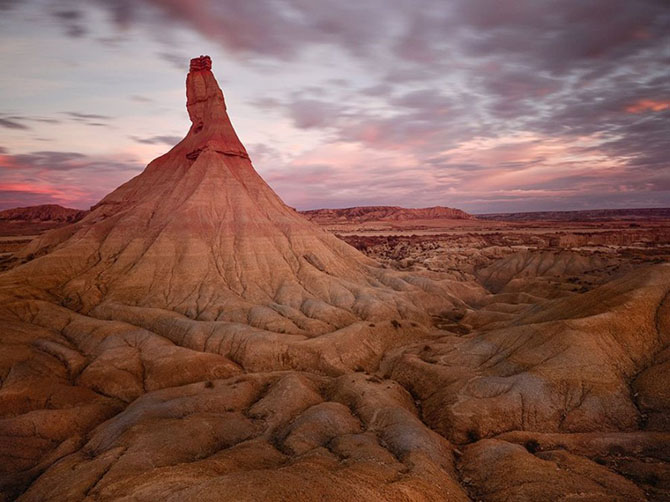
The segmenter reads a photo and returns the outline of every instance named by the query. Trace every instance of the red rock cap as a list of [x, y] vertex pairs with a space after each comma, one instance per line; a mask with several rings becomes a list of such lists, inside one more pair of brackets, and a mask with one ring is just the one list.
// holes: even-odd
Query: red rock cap
[[201, 55], [200, 57], [194, 58], [190, 60], [190, 72], [197, 71], [211, 70], [212, 63], [210, 57], [206, 55]]

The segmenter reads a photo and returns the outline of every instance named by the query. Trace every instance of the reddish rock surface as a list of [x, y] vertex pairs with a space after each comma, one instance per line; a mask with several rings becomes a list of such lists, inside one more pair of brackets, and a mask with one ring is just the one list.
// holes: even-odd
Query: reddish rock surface
[[453, 219], [457, 220], [474, 219], [474, 216], [470, 215], [462, 210], [440, 206], [425, 208], [406, 208], [394, 206], [361, 206], [356, 207], [337, 209], [321, 209], [302, 211], [301, 213], [309, 219], [320, 224], [330, 224], [343, 222], [350, 223], [385, 221], [407, 221], [418, 220]]
[[6, 221], [29, 222], [47, 222], [70, 223], [78, 221], [86, 215], [87, 211], [68, 208], [53, 204], [42, 205], [16, 208], [0, 211], [0, 220]]

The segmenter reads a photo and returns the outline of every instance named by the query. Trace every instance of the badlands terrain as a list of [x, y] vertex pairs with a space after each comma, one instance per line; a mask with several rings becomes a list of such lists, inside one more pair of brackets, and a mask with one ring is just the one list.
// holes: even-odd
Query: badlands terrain
[[2, 218], [0, 303], [0, 500], [41, 501], [290, 501], [670, 501], [670, 221], [667, 211], [474, 216], [449, 208], [408, 209], [385, 207], [297, 212], [284, 204], [255, 171], [231, 124], [208, 57], [194, 58], [185, 84], [191, 128], [179, 144], [85, 213], [40, 209], [18, 210]]

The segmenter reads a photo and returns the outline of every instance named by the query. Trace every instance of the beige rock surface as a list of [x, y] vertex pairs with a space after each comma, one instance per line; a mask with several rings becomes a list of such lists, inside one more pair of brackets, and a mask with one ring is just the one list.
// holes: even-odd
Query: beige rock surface
[[[99, 203], [83, 219], [39, 236], [14, 257], [21, 262], [0, 275], [0, 500], [126, 501], [321, 500], [346, 501], [669, 500], [670, 402], [667, 391], [670, 332], [670, 264], [602, 270], [622, 260], [557, 252], [522, 251], [502, 244], [458, 261], [440, 245], [419, 249], [435, 267], [411, 267], [389, 254], [386, 268], [286, 206], [255, 171], [231, 124], [208, 57], [194, 59], [187, 80], [187, 107], [192, 124], [185, 139]], [[583, 291], [568, 287], [572, 275], [593, 276]]]

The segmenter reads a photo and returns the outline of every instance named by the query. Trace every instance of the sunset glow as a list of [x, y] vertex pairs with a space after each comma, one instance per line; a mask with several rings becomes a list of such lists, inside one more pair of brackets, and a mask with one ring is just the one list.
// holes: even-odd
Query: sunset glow
[[0, 4], [0, 61], [5, 69], [0, 86], [0, 208], [53, 202], [85, 209], [176, 144], [189, 128], [182, 87], [189, 57], [210, 53], [235, 127], [248, 148], [256, 168], [287, 203], [302, 209], [370, 204], [455, 206], [473, 212], [612, 207], [668, 206], [670, 198], [667, 140], [670, 135], [670, 88], [667, 77], [667, 49], [670, 38], [668, 9], [656, 2], [596, 2], [590, 9], [575, 1], [552, 7], [548, 2], [518, 2], [504, 12], [493, 12], [488, 2], [422, 0], [418, 3], [367, 1], [351, 6], [293, 1], [274, 3], [152, 0], [78, 3], [33, 0]]
[[658, 112], [670, 109], [670, 100], [664, 101], [660, 101], [648, 99], [643, 99], [627, 107], [626, 111], [630, 113], [639, 113], [647, 111]]

